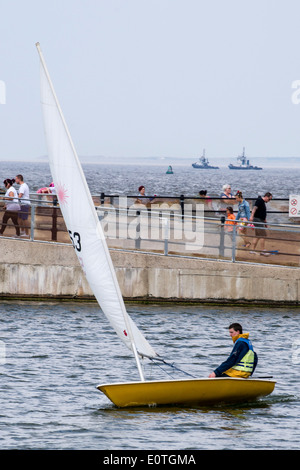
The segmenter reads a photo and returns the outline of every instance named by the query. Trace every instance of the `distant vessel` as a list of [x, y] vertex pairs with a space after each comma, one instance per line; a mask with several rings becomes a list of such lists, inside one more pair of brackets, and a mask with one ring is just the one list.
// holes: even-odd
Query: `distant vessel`
[[194, 168], [201, 169], [219, 169], [219, 167], [215, 166], [213, 166], [209, 165], [209, 162], [207, 158], [205, 158], [205, 148], [203, 151], [203, 155], [199, 158], [199, 162], [196, 162], [192, 164], [193, 169]]
[[172, 166], [170, 164], [166, 172], [166, 174], [173, 174]]
[[250, 163], [248, 159], [246, 158], [245, 153], [245, 146], [243, 149], [243, 154], [237, 157], [238, 158], [236, 159], [241, 161], [241, 164], [237, 165], [229, 164], [228, 167], [229, 169], [234, 170], [262, 170], [262, 168], [257, 166], [250, 165]]

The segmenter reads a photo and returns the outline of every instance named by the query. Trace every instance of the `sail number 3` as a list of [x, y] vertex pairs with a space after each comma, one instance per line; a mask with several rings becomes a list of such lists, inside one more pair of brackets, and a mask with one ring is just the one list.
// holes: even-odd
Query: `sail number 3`
[[81, 241], [80, 234], [77, 232], [72, 233], [70, 230], [68, 230], [71, 241], [74, 248], [75, 249], [79, 252], [81, 251]]

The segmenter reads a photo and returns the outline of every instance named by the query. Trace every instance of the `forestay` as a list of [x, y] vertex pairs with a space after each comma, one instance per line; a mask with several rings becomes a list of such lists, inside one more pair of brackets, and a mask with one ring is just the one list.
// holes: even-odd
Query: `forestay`
[[40, 61], [41, 97], [48, 154], [51, 172], [62, 213], [72, 242], [82, 268], [90, 286], [102, 310], [117, 333], [129, 349], [134, 351], [135, 347], [139, 354], [154, 357], [156, 353], [128, 315], [120, 290], [108, 248], [82, 168], [65, 121], [40, 49], [37, 43]]

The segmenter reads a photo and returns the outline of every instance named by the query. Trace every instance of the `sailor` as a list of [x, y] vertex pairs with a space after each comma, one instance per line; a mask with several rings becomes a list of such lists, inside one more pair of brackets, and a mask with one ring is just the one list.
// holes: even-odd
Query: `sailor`
[[249, 338], [249, 333], [243, 333], [242, 326], [238, 323], [232, 323], [229, 327], [229, 333], [234, 343], [233, 349], [226, 361], [225, 361], [209, 375], [209, 378], [220, 377], [231, 377], [246, 378], [252, 375], [257, 365], [257, 354], [254, 352], [252, 344]]

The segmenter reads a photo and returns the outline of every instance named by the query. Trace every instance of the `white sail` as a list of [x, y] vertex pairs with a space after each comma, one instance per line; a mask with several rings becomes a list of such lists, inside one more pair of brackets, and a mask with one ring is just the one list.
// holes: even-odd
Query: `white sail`
[[37, 45], [40, 61], [41, 97], [48, 154], [51, 172], [60, 206], [72, 242], [80, 263], [90, 286], [102, 310], [117, 333], [129, 349], [134, 351], [135, 347], [139, 354], [154, 357], [156, 353], [128, 315], [123, 300], [107, 245], [84, 174], [59, 104], [43, 57], [38, 44]]

